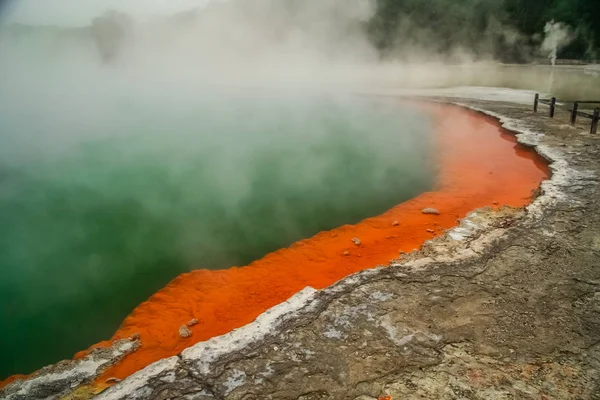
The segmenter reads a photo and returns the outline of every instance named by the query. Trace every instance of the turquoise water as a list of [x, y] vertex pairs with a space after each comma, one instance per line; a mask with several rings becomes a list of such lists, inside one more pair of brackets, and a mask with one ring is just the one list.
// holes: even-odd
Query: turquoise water
[[[33, 96], [0, 97], [1, 140], [0, 175], [0, 378], [15, 373], [25, 373], [70, 356], [98, 341], [108, 339], [128, 312], [177, 275], [195, 268], [219, 269], [251, 262], [272, 251], [319, 232], [375, 215], [430, 188], [434, 173], [430, 159], [430, 126], [425, 116], [395, 104], [357, 98], [284, 92], [222, 91], [164, 84], [69, 87], [54, 84]], [[26, 85], [18, 93], [29, 92]]]

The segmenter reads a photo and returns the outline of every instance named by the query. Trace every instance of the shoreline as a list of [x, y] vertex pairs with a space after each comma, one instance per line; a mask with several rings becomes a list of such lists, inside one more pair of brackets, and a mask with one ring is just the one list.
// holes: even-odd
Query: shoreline
[[[538, 187], [545, 173], [539, 175], [540, 181], [526, 181], [525, 172], [530, 168], [516, 169], [499, 178], [495, 177], [488, 182], [484, 173], [476, 174], [471, 168], [487, 168], [501, 174], [503, 167], [486, 164], [479, 153], [462, 165], [464, 155], [459, 144], [457, 155], [447, 151], [458, 137], [464, 138], [463, 132], [453, 131], [440, 141], [434, 138], [437, 153], [443, 154], [437, 188], [398, 205], [379, 216], [368, 218], [355, 225], [348, 225], [324, 232], [267, 255], [245, 267], [216, 272], [200, 270], [181, 275], [134, 310], [111, 339], [115, 340], [141, 334], [142, 348], [105, 372], [96, 382], [113, 377], [122, 379], [152, 362], [178, 353], [195, 342], [209, 339], [250, 323], [263, 312], [289, 298], [306, 286], [322, 289], [353, 273], [388, 263], [402, 252], [409, 253], [453, 226], [471, 210], [495, 203], [517, 207], [529, 204], [531, 191]], [[451, 122], [445, 114], [450, 109], [434, 107], [432, 111], [443, 126], [436, 124], [434, 129], [446, 132], [452, 131], [457, 121], [464, 125], [455, 129], [472, 129], [489, 135], [485, 140], [493, 140], [493, 135], [498, 135], [499, 125], [487, 119], [479, 126], [480, 116], [472, 114], [461, 120], [464, 109], [451, 110]], [[510, 157], [512, 150], [499, 154], [496, 145], [517, 140], [501, 131], [493, 144], [479, 143], [478, 151], [489, 151], [485, 156], [504, 163], [503, 157]], [[177, 328], [194, 318], [201, 322], [192, 329], [192, 337], [183, 340], [177, 336]], [[525, 187], [514, 187], [510, 193], [492, 193], [496, 185], [505, 185], [511, 182]], [[438, 207], [443, 214], [439, 216], [423, 215], [420, 210], [428, 207]], [[530, 162], [536, 157], [518, 148], [515, 155]], [[221, 290], [228, 296], [222, 304], [216, 301]], [[160, 324], [153, 323], [152, 315], [161, 315]], [[354, 246], [351, 240], [355, 237], [361, 241], [360, 246]], [[225, 322], [220, 324], [222, 315], [230, 314]], [[211, 327], [201, 332], [203, 322]], [[243, 298], [230, 300], [238, 292]], [[159, 343], [160, 348], [146, 349]], [[488, 133], [486, 124], [494, 125]], [[242, 287], [237, 286], [239, 281], [245, 282]], [[399, 226], [392, 226], [397, 219]], [[200, 340], [194, 337], [200, 333]]]
[[[432, 201], [431, 199], [427, 200], [427, 195], [431, 195], [431, 193], [426, 193], [414, 199], [402, 204], [410, 203], [414, 200], [419, 199], [418, 204], [412, 208], [411, 213], [416, 213], [426, 222], [419, 227], [423, 229], [423, 233], [429, 228], [425, 228], [429, 226], [436, 227], [431, 225], [435, 221], [437, 217], [433, 216], [423, 216], [419, 213], [419, 209], [424, 204], [419, 202], [423, 200], [421, 197], [425, 196], [425, 201]], [[293, 245], [288, 249], [284, 249], [266, 256], [263, 260], [267, 259], [276, 255], [282, 251], [293, 249], [297, 249], [299, 245], [301, 248], [303, 243], [310, 240], [316, 240], [320, 236], [325, 236], [330, 235], [335, 232], [345, 227], [342, 227], [332, 231], [327, 232], [323, 232], [317, 235], [313, 238], [305, 240], [300, 242], [295, 245]], [[402, 212], [397, 212], [399, 213], [393, 215], [389, 215], [391, 211], [395, 210], [398, 206], [391, 210], [386, 213], [382, 214], [382, 216], [377, 217], [368, 219], [360, 223], [359, 225], [369, 221], [370, 220], [374, 220], [378, 218], [384, 218], [387, 223], [384, 225], [388, 225], [388, 230], [392, 225], [394, 220], [390, 218], [401, 218]], [[435, 237], [440, 236], [444, 234], [444, 230], [450, 228], [451, 226], [444, 226], [436, 228], [436, 232], [434, 235], [428, 234], [431, 233], [427, 231], [428, 235], [423, 235], [425, 242]], [[103, 376], [96, 381], [98, 382], [102, 380], [110, 377], [115, 376], [119, 378], [119, 371], [114, 367], [107, 370]], [[348, 237], [348, 242], [344, 241], [345, 244], [340, 249], [336, 249], [337, 256], [340, 256], [340, 251], [343, 256], [343, 251], [350, 251], [350, 250], [354, 251], [355, 250]], [[134, 335], [139, 332], [133, 332], [134, 328], [133, 330], [124, 330], [121, 334], [117, 333], [112, 339], [124, 339], [130, 336]], [[358, 268], [358, 270], [366, 269], [367, 268], [371, 268], [379, 264], [387, 264], [390, 259], [394, 259], [396, 257], [391, 257], [391, 253], [385, 255], [389, 257], [385, 260], [382, 259], [382, 263], [370, 264], [362, 268]], [[321, 288], [329, 286], [332, 283], [336, 281], [342, 277], [335, 276], [331, 279], [336, 279], [332, 282], [324, 282], [320, 284], [314, 285], [306, 285], [309, 286], [315, 286], [320, 289]], [[365, 240], [364, 246], [361, 242], [360, 250], [365, 249], [371, 246], [374, 243], [369, 243], [369, 240]], [[453, 216], [450, 211], [449, 215], [452, 215], [452, 219], [456, 217], [464, 217], [464, 215], [457, 214]], [[246, 322], [251, 322], [257, 315], [250, 315], [248, 317], [250, 320]], [[172, 283], [179, 284], [179, 278], [177, 278], [170, 284], [166, 286], [169, 287]], [[127, 356], [124, 361], [128, 360], [127, 359], [135, 356], [137, 352]], [[142, 350], [144, 347], [144, 335], [141, 335]], [[481, 188], [475, 188], [475, 191], [471, 191], [470, 195], [472, 196]], [[124, 377], [128, 375], [132, 372], [136, 372], [135, 371], [126, 371], [126, 374], [120, 376]], [[477, 207], [472, 207], [467, 210], [468, 212], [474, 208], [479, 208], [485, 205], [480, 205]], [[182, 321], [178, 321], [178, 324], [184, 324], [187, 320], [180, 319]], [[496, 201], [501, 200], [500, 203], [507, 202], [509, 201], [502, 201], [500, 197], [499, 199], [492, 200], [492, 202]], [[407, 248], [402, 251], [410, 252], [413, 249]], [[523, 206], [526, 204], [512, 204], [518, 207]], [[155, 315], [162, 314], [156, 310], [152, 311], [157, 313]], [[378, 229], [382, 229], [383, 225], [376, 227]], [[347, 275], [357, 271], [353, 271], [344, 274]], [[86, 355], [79, 353], [80, 358]], [[452, 175], [455, 175], [457, 171], [452, 171]], [[234, 326], [233, 328], [236, 328], [240, 326], [246, 324], [242, 324], [238, 326]], [[465, 111], [461, 109], [460, 113], [465, 113]], [[396, 256], [398, 255], [397, 250], [394, 251]], [[453, 227], [456, 223], [454, 219], [454, 221], [452, 225]], [[443, 187], [439, 189], [442, 191], [445, 189]], [[182, 347], [184, 348], [189, 346], [189, 344]], [[490, 121], [486, 121], [487, 124], [490, 124]], [[371, 260], [367, 260], [368, 263], [371, 263]], [[135, 324], [130, 324], [130, 326], [135, 326]], [[158, 357], [157, 359], [165, 358], [163, 357]], [[139, 335], [138, 338], [133, 340], [138, 340], [140, 337]], [[182, 349], [177, 348], [178, 352]], [[193, 314], [190, 318], [195, 317]], [[214, 335], [210, 337], [218, 336], [219, 335]], [[444, 179], [448, 180], [448, 176]], [[128, 324], [124, 324], [126, 328]], [[176, 330], [172, 333], [176, 334]], [[255, 265], [254, 263], [249, 266]], [[283, 298], [279, 303], [284, 300]], [[528, 204], [528, 201], [524, 202]], [[431, 205], [431, 206], [435, 206], [435, 204]], [[444, 213], [448, 211], [442, 211]], [[408, 246], [412, 248], [412, 245]], [[348, 257], [347, 255], [342, 257]], [[161, 291], [157, 292], [161, 294]], [[175, 351], [174, 354], [178, 354]], [[400, 247], [396, 245], [395, 247]], [[329, 260], [324, 260], [327, 262]], [[406, 213], [403, 215], [406, 216]], [[539, 185], [535, 185], [536, 187]], [[258, 315], [260, 314], [259, 311]], [[477, 117], [480, 118], [482, 117]], [[500, 124], [495, 124], [498, 125]], [[487, 204], [490, 205], [492, 204]], [[376, 249], [376, 244], [375, 247]], [[420, 246], [415, 246], [418, 247]], [[185, 274], [188, 275], [190, 274]]]
[[[272, 323], [266, 330], [259, 320], [252, 330], [249, 326], [190, 348], [176, 357], [161, 360], [100, 395], [99, 399], [152, 398], [193, 393], [200, 399], [240, 399], [281, 398], [374, 400], [378, 398], [518, 398], [545, 399], [597, 398], [600, 391], [600, 321], [598, 317], [600, 273], [597, 267], [600, 256], [600, 201], [598, 196], [600, 139], [587, 133], [583, 124], [572, 127], [564, 123], [565, 114], [551, 120], [519, 104], [452, 99], [468, 107], [500, 118], [505, 128], [518, 132], [518, 140], [551, 161], [552, 178], [542, 183], [539, 196], [523, 210], [476, 210], [442, 238], [435, 239], [415, 253], [384, 268], [360, 272], [316, 293], [304, 292], [282, 310], [274, 309]], [[171, 374], [178, 374], [173, 383], [164, 383]], [[244, 343], [231, 347], [236, 338]]]

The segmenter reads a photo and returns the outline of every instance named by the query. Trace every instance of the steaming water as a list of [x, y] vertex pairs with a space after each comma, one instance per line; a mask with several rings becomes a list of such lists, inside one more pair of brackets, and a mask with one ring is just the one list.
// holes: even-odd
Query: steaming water
[[282, 92], [228, 91], [167, 83], [113, 81], [103, 76], [103, 85], [90, 84], [91, 78], [84, 80], [47, 79], [42, 91], [40, 81], [19, 87], [19, 94], [0, 95], [1, 142], [0, 155], [0, 355], [0, 376], [28, 372], [71, 355], [98, 341], [109, 338], [123, 318], [142, 301], [180, 273], [196, 268], [215, 269], [247, 264], [269, 252], [316, 233], [377, 214], [431, 187], [433, 172], [429, 157], [431, 128], [425, 116], [397, 105], [355, 98]]
[[[364, 65], [332, 68], [329, 57], [306, 63], [293, 52], [284, 53], [284, 60], [267, 58], [253, 64], [256, 47], [249, 36], [251, 51], [211, 60], [197, 43], [202, 37], [222, 51], [222, 24], [215, 24], [220, 35], [193, 35], [181, 50], [171, 36], [155, 35], [161, 45], [147, 54], [138, 49], [113, 65], [99, 65], [97, 52], [86, 29], [58, 32], [48, 27], [35, 34], [26, 30], [14, 36], [0, 34], [0, 296], [0, 378], [13, 373], [25, 373], [54, 362], [111, 336], [122, 319], [137, 305], [177, 275], [194, 268], [215, 269], [247, 264], [267, 253], [324, 230], [375, 215], [430, 188], [435, 174], [430, 157], [430, 125], [426, 116], [395, 104], [300, 91], [299, 87], [333, 87], [347, 91], [368, 87], [438, 87], [470, 85], [524, 88], [553, 93], [561, 99], [598, 99], [600, 76], [597, 71], [566, 67], [479, 65], [456, 66]], [[207, 84], [215, 79], [230, 84], [296, 87], [293, 91], [227, 89]]]

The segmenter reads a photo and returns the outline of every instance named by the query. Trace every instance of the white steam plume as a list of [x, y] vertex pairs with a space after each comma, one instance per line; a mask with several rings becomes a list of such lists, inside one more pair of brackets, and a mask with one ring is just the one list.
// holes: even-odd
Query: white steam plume
[[552, 20], [547, 22], [544, 28], [545, 36], [541, 46], [541, 50], [548, 53], [548, 57], [551, 61], [551, 65], [555, 66], [557, 57], [559, 51], [566, 46], [573, 40], [574, 36], [570, 28], [563, 23]]

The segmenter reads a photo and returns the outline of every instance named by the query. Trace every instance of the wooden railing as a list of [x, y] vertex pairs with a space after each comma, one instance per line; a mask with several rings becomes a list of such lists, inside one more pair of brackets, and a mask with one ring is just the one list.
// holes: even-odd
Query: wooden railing
[[592, 112], [580, 111], [579, 108], [580, 105], [600, 105], [600, 100], [597, 101], [593, 100], [575, 101], [566, 103], [571, 105], [570, 107], [562, 106], [558, 106], [557, 102], [562, 105], [564, 103], [559, 101], [554, 97], [547, 99], [541, 99], [538, 93], [535, 94], [533, 111], [538, 113], [538, 105], [543, 104], [549, 106], [549, 117], [554, 118], [556, 109], [557, 107], [571, 113], [570, 122], [574, 126], [578, 116], [591, 119], [591, 123], [590, 134], [597, 134], [598, 130], [598, 126], [600, 119], [600, 107], [596, 107]]

